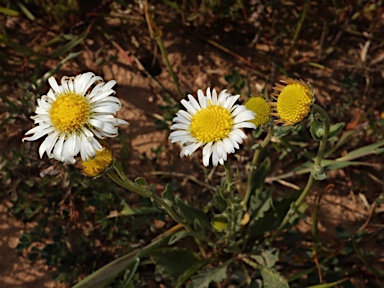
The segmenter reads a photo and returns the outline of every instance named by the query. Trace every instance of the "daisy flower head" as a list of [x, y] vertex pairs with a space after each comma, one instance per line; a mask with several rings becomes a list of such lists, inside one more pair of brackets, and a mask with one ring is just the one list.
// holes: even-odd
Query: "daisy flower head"
[[82, 171], [85, 175], [90, 177], [94, 177], [98, 176], [107, 170], [111, 167], [114, 159], [112, 150], [109, 148], [103, 145], [102, 150], [98, 151], [96, 151], [96, 156], [85, 161], [80, 161]]
[[277, 101], [269, 104], [272, 106], [273, 113], [270, 114], [279, 118], [274, 121], [278, 124], [283, 123], [283, 126], [293, 125], [304, 120], [309, 114], [311, 110], [311, 106], [313, 102], [314, 96], [314, 92], [301, 80], [285, 79], [287, 80], [280, 81], [284, 84], [275, 83], [274, 90], [278, 92], [270, 94]]
[[44, 136], [47, 136], [40, 146], [39, 150], [40, 158], [46, 153], [50, 159], [51, 158], [67, 163], [74, 164], [76, 161], [74, 157], [80, 153], [83, 162], [95, 156], [97, 151], [102, 151], [102, 146], [96, 138], [114, 137], [118, 135], [118, 126], [122, 124], [129, 124], [125, 121], [114, 117], [115, 113], [121, 109], [121, 104], [118, 98], [111, 96], [116, 92], [111, 88], [117, 83], [114, 80], [104, 83], [102, 78], [90, 72], [73, 77], [63, 76], [60, 85], [56, 82], [55, 78], [51, 76], [48, 80], [51, 87], [47, 94], [42, 96], [37, 102], [36, 115], [31, 117], [37, 126], [27, 131], [26, 135], [32, 135], [23, 139], [23, 141], [34, 141]]
[[256, 128], [254, 124], [247, 121], [254, 119], [255, 113], [249, 110], [243, 105], [234, 104], [241, 95], [232, 96], [224, 90], [217, 94], [216, 90], [208, 88], [205, 96], [202, 90], [197, 91], [198, 101], [190, 93], [188, 96], [188, 101], [184, 99], [180, 102], [187, 110], [179, 110], [173, 120], [174, 124], [169, 129], [174, 130], [169, 137], [172, 143], [179, 142], [183, 149], [180, 154], [180, 157], [189, 156], [200, 147], [203, 147], [203, 162], [204, 166], [208, 166], [212, 155], [212, 165], [217, 166], [219, 162], [222, 166], [227, 159], [227, 154], [234, 153], [235, 151], [247, 136], [240, 128]]
[[247, 99], [247, 101], [243, 104], [247, 107], [246, 108], [254, 112], [256, 115], [253, 120], [248, 120], [253, 123], [258, 127], [266, 125], [270, 120], [271, 118], [270, 114], [271, 110], [270, 107], [265, 99], [261, 96], [252, 96], [251, 98]]

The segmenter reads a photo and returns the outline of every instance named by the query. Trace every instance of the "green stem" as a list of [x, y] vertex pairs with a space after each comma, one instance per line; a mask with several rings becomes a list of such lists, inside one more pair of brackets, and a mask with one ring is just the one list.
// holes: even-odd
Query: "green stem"
[[[181, 224], [190, 232], [189, 230], [193, 230], [189, 226], [172, 208], [172, 207], [156, 194], [151, 192], [132, 181], [124, 177], [126, 179], [122, 179], [118, 176], [122, 174], [121, 173], [118, 167], [114, 166], [115, 170], [111, 169], [107, 171], [107, 175], [116, 183], [122, 187], [130, 191], [135, 192], [144, 197], [152, 199], [163, 209], [178, 223]], [[114, 173], [117, 172], [118, 174]]]
[[229, 235], [228, 239], [232, 239], [233, 234], [234, 236], [235, 230], [236, 214], [234, 202], [234, 189], [232, 188], [233, 184], [233, 179], [230, 167], [230, 162], [231, 161], [227, 160], [224, 165], [225, 169], [225, 174], [226, 172], [228, 195], [227, 202], [230, 208], [230, 220], [229, 231]]
[[256, 166], [259, 160], [259, 159], [261, 152], [267, 145], [270, 141], [273, 135], [273, 126], [270, 126], [267, 134], [264, 139], [255, 150], [252, 161], [251, 160], [250, 167], [250, 171], [248, 176], [247, 189], [246, 193], [242, 202], [243, 207], [247, 208], [247, 205], [253, 189], [251, 183], [257, 170]]
[[201, 252], [204, 258], [206, 254], [202, 246], [198, 236], [189, 224], [182, 219], [169, 204], [160, 197], [154, 192], [152, 192], [137, 184], [131, 180], [126, 177], [121, 171], [117, 165], [112, 166], [115, 169], [109, 169], [106, 174], [117, 184], [126, 189], [133, 192], [137, 193], [142, 196], [151, 199], [157, 203], [164, 211], [166, 211], [173, 220], [182, 225], [183, 225], [190, 235], [194, 237], [196, 242], [198, 245]]
[[[120, 174], [121, 173], [115, 174], [117, 173], [113, 169], [109, 169], [106, 174], [110, 177], [110, 179], [114, 181], [115, 183], [128, 190], [136, 193], [142, 196], [147, 198], [151, 198], [151, 192], [148, 191], [139, 186], [135, 183], [128, 179], [126, 179], [122, 180], [118, 174]], [[115, 165], [114, 167], [116, 170], [118, 169]]]
[[231, 161], [227, 160], [224, 165], [225, 169], [226, 176], [227, 180], [227, 187], [230, 199], [231, 198], [233, 198], [233, 195], [231, 197], [231, 194], [233, 194], [232, 184], [233, 186], [233, 179], [230, 167], [230, 162]]
[[[305, 200], [312, 186], [315, 181], [313, 174], [311, 173], [309, 177], [306, 185], [304, 189], [297, 200], [293, 204], [285, 216], [282, 222], [275, 232], [265, 243], [268, 244], [272, 242], [276, 237], [280, 235], [290, 221], [292, 216], [297, 213], [299, 208]], [[330, 127], [330, 121], [328, 116], [324, 109], [314, 103], [313, 108], [313, 112], [319, 114], [320, 118], [324, 125], [324, 133], [321, 141], [319, 147], [316, 157], [314, 160], [314, 166], [320, 166], [323, 158], [328, 138]]]

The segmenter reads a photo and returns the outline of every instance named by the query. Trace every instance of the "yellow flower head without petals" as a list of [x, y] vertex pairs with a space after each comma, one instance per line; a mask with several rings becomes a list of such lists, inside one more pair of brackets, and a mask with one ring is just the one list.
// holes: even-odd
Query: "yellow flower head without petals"
[[313, 102], [313, 91], [301, 80], [285, 79], [287, 80], [280, 81], [284, 84], [275, 83], [274, 90], [280, 92], [271, 94], [276, 101], [277, 102], [270, 103], [273, 113], [270, 114], [279, 118], [274, 122], [277, 124], [283, 123], [283, 126], [293, 125], [302, 121], [308, 116], [311, 110], [311, 106]]
[[96, 151], [96, 155], [94, 158], [90, 158], [86, 161], [81, 161], [81, 165], [82, 171], [86, 176], [95, 177], [99, 175], [105, 171], [111, 166], [114, 159], [113, 155], [112, 150], [106, 147], [102, 147], [104, 148], [100, 151]]
[[253, 123], [257, 126], [263, 126], [267, 124], [270, 120], [270, 114], [271, 110], [270, 107], [264, 98], [260, 96], [253, 96], [247, 100], [244, 104], [248, 110], [250, 110], [254, 112], [256, 116], [253, 120], [248, 121]]

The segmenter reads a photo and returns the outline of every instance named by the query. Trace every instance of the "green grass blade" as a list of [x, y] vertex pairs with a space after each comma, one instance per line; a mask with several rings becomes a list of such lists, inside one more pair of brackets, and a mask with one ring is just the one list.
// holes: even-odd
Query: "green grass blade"
[[35, 21], [36, 18], [35, 17], [24, 5], [19, 2], [17, 2], [17, 4], [26, 17], [32, 21]]
[[57, 50], [53, 52], [50, 54], [50, 58], [54, 59], [66, 54], [84, 40], [88, 34], [88, 28], [87, 30], [67, 43]]
[[6, 15], [15, 17], [19, 16], [19, 12], [15, 10], [7, 8], [0, 6], [0, 13], [2, 13]]
[[73, 52], [75, 53], [70, 53], [67, 57], [60, 61], [60, 63], [58, 64], [49, 71], [44, 74], [41, 78], [36, 81], [36, 86], [39, 87], [40, 87], [44, 84], [42, 83], [46, 83], [47, 79], [51, 76], [55, 74], [65, 63], [75, 58], [81, 54], [83, 52]]
[[167, 243], [174, 233], [175, 233], [180, 229], [174, 229], [171, 233], [167, 234], [142, 248], [127, 254], [117, 259], [102, 267], [90, 275], [85, 278], [74, 286], [71, 288], [102, 288], [107, 287], [110, 282], [120, 273], [124, 271], [134, 264], [138, 262], [136, 260], [146, 256], [158, 248]]

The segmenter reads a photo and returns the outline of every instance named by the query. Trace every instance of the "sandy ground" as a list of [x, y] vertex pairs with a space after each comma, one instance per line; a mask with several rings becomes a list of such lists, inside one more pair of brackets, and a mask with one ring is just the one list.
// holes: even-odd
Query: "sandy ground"
[[27, 225], [10, 217], [7, 213], [7, 206], [10, 203], [0, 203], [0, 253], [1, 257], [0, 266], [0, 288], [6, 288], [10, 287], [15, 288], [64, 288], [68, 286], [52, 281], [52, 275], [53, 271], [48, 269], [47, 265], [44, 264], [44, 261], [31, 262], [25, 257], [16, 251], [15, 247], [18, 245], [20, 237], [24, 231], [31, 227], [31, 224]]

